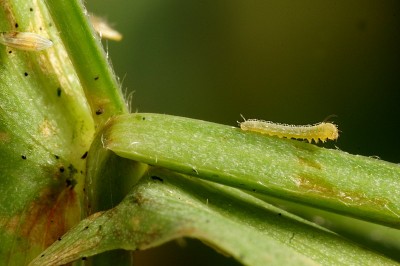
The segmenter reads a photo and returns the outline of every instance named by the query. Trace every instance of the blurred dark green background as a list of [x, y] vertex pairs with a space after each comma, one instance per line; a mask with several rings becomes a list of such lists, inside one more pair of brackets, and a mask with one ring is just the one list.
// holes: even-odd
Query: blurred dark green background
[[[86, 0], [88, 11], [104, 17], [124, 35], [122, 42], [105, 42], [116, 73], [121, 78], [123, 89], [135, 90], [132, 111], [164, 113], [201, 119], [236, 126], [241, 114], [248, 118], [255, 118], [293, 124], [309, 124], [322, 121], [329, 115], [338, 115], [331, 120], [339, 125], [342, 134], [336, 143], [329, 143], [327, 147], [337, 147], [350, 153], [374, 156], [396, 163], [400, 161], [400, 1], [291, 1], [287, 0], [275, 1], [247, 1], [223, 0], [219, 1], [151, 0]], [[193, 265], [206, 265], [197, 260], [195, 264], [191, 259], [185, 262]], [[186, 253], [189, 248], [183, 249], [170, 249], [178, 253]]]

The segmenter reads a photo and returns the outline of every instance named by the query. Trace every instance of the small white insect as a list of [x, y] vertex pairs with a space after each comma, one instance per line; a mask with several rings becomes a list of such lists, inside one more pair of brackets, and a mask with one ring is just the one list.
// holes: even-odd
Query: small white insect
[[30, 32], [0, 32], [0, 43], [7, 46], [22, 50], [31, 51], [38, 51], [46, 49], [52, 46], [53, 42], [46, 38], [38, 34]]
[[93, 27], [99, 34], [101, 38], [110, 39], [108, 40], [118, 41], [122, 40], [122, 34], [118, 32], [118, 31], [114, 29], [107, 23], [105, 19], [102, 18], [92, 14], [90, 14], [89, 17], [91, 24], [92, 22]]
[[323, 143], [327, 140], [336, 140], [339, 135], [337, 126], [335, 124], [331, 123], [322, 122], [317, 124], [300, 126], [294, 125], [283, 124], [275, 123], [269, 121], [265, 121], [253, 119], [250, 119], [243, 122], [239, 123], [242, 130], [248, 131], [252, 131], [272, 136], [276, 136], [280, 138], [284, 138], [305, 139], [311, 143], [313, 139], [317, 144], [320, 139]]

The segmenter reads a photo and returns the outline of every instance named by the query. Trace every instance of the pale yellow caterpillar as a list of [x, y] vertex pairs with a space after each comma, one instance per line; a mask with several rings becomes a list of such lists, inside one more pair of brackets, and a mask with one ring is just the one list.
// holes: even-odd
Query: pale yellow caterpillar
[[53, 42], [46, 38], [38, 34], [30, 32], [0, 32], [0, 43], [7, 46], [18, 49], [22, 50], [31, 51], [38, 51], [46, 49], [52, 46]]
[[242, 130], [248, 131], [252, 131], [272, 136], [276, 136], [280, 138], [284, 138], [305, 139], [310, 143], [314, 140], [317, 144], [320, 141], [324, 142], [327, 140], [335, 140], [339, 137], [338, 129], [336, 125], [332, 123], [322, 122], [317, 124], [300, 126], [296, 125], [281, 124], [272, 122], [253, 119], [250, 119], [243, 122], [239, 123]]

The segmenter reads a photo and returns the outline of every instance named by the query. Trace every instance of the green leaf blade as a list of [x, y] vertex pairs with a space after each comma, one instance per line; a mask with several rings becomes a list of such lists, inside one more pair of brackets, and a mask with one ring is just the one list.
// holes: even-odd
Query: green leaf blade
[[262, 193], [371, 221], [399, 228], [400, 224], [400, 169], [398, 165], [366, 157], [351, 155], [341, 151], [324, 149], [311, 144], [293, 140], [281, 139], [250, 132], [244, 132], [237, 128], [186, 118], [154, 114], [134, 114], [117, 117], [113, 120], [102, 137], [106, 147], [123, 157], [167, 168], [216, 182], [258, 193]]
[[336, 235], [266, 203], [238, 190], [167, 171], [163, 169], [151, 169], [145, 177], [140, 181], [120, 204], [113, 209], [95, 214], [82, 222], [34, 260], [31, 265], [56, 265], [66, 263], [112, 249], [140, 250], [150, 248], [180, 237], [190, 237], [197, 238], [226, 253], [246, 265], [363, 265], [367, 262], [373, 265], [396, 265], [396, 262], [351, 243]]

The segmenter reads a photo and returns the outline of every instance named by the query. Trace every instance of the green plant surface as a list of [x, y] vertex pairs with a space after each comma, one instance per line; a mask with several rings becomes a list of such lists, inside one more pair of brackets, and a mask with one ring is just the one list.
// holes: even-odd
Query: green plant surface
[[115, 117], [101, 137], [105, 147], [113, 151], [120, 156], [169, 169], [249, 191], [270, 195], [367, 220], [397, 228], [400, 226], [400, 169], [398, 165], [371, 158], [349, 154], [343, 151], [326, 149], [310, 144], [294, 140], [281, 139], [250, 132], [244, 132], [237, 128], [186, 118], [156, 114], [135, 114]]
[[41, 1], [2, 1], [0, 7], [0, 26], [3, 31], [17, 31], [34, 32], [53, 40], [54, 46], [44, 51], [31, 52], [0, 46], [0, 176], [0, 261], [2, 265], [26, 265], [29, 261], [71, 227], [82, 219], [82, 198], [79, 192], [83, 189], [85, 161], [80, 158], [89, 148], [94, 132], [94, 124], [89, 107], [73, 66], [70, 61], [52, 21]]
[[298, 216], [322, 226], [352, 241], [377, 252], [384, 254], [398, 262], [400, 259], [400, 253], [398, 252], [400, 249], [400, 230], [393, 228], [365, 221], [323, 210], [304, 205], [298, 203], [258, 194], [252, 194], [256, 197]]
[[118, 206], [108, 211], [96, 213], [83, 221], [60, 239], [31, 263], [31, 265], [57, 265], [66, 263], [112, 249], [142, 250], [152, 247], [182, 236], [198, 238], [221, 251], [232, 256], [247, 265], [361, 265], [367, 262], [373, 265], [395, 265], [395, 262], [349, 242], [338, 236], [253, 197], [239, 190], [156, 168], [149, 171]]
[[59, 0], [49, 0], [45, 2], [48, 9], [57, 28], [62, 29], [61, 37], [70, 58], [85, 92], [86, 98], [91, 108], [93, 116], [97, 126], [104, 123], [108, 118], [116, 114], [127, 113], [127, 107], [122, 96], [121, 90], [113, 71], [107, 60], [107, 56], [104, 51], [101, 45], [100, 39], [92, 27], [88, 22], [88, 18], [81, 1]]
[[[371, 245], [367, 251], [360, 239], [346, 240], [336, 234], [270, 204], [280, 200], [315, 207], [325, 211], [343, 214], [394, 228], [399, 228], [400, 202], [398, 165], [334, 150], [328, 150], [306, 143], [244, 132], [237, 128], [186, 118], [154, 114], [129, 114], [118, 83], [99, 40], [88, 21], [82, 2], [78, 0], [47, 0], [43, 1], [3, 0], [0, 4], [0, 31], [11, 32], [18, 31], [35, 33], [51, 40], [54, 46], [42, 51], [25, 51], [0, 45], [0, 265], [26, 265], [37, 256], [31, 265], [52, 265], [66, 263], [82, 258], [77, 264], [94, 265], [111, 265], [119, 255], [119, 265], [130, 265], [130, 251], [151, 248], [176, 238], [185, 237], [197, 238], [247, 265], [284, 264], [304, 265], [327, 264], [358, 265], [362, 264], [393, 265], [397, 263], [377, 253], [389, 253], [382, 242], [378, 249]], [[92, 260], [86, 257], [121, 248], [126, 251], [108, 252]]]
[[[25, 265], [42, 250], [48, 246], [72, 226], [79, 222], [86, 213], [83, 193], [86, 168], [85, 154], [89, 149], [95, 130], [95, 125], [101, 123], [113, 114], [127, 111], [114, 75], [110, 68], [97, 36], [92, 32], [91, 27], [85, 19], [80, 1], [36, 1], [6, 0], [0, 2], [0, 27], [2, 32], [33, 32], [53, 41], [53, 46], [43, 51], [26, 51], [1, 45], [0, 50], [0, 180], [0, 261], [2, 265]], [[68, 26], [58, 21], [66, 16], [72, 21]], [[71, 32], [79, 33], [79, 43]], [[94, 80], [94, 73], [98, 74], [100, 79]], [[95, 113], [100, 108], [104, 112], [100, 114]], [[84, 68], [91, 68], [93, 73]], [[67, 5], [69, 10], [63, 10]]]

